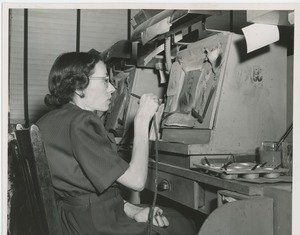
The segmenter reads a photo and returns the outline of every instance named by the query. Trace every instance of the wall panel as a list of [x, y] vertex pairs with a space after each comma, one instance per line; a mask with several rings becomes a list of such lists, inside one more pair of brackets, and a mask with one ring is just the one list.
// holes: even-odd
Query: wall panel
[[29, 116], [30, 122], [34, 122], [44, 113], [48, 111], [48, 109], [44, 104], [44, 97], [48, 92], [48, 75], [52, 65], [57, 56], [63, 52], [74, 51], [76, 50], [76, 9], [57, 9], [53, 10], [49, 9], [29, 9], [28, 12], [28, 88]]
[[11, 11], [10, 22], [10, 56], [10, 60], [9, 77], [10, 75], [9, 84], [9, 108], [10, 112], [9, 116], [10, 120], [14, 123], [24, 123], [24, 104], [23, 100], [24, 95], [23, 88], [23, 55], [24, 33], [24, 9], [14, 9]]
[[121, 40], [127, 40], [127, 9], [82, 9], [81, 12], [80, 38], [80, 51], [88, 51], [93, 48], [100, 52], [104, 51], [110, 47], [115, 43]]

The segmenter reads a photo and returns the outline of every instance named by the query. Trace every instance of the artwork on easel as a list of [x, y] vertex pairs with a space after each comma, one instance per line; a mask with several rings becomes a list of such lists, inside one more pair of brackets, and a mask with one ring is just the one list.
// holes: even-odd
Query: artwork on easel
[[167, 105], [166, 105], [164, 121], [163, 125], [168, 126], [176, 126], [194, 128], [210, 128], [211, 123], [214, 113], [213, 106], [217, 96], [216, 92], [225, 59], [224, 54], [227, 46], [228, 36], [221, 33], [210, 37], [210, 41], [205, 39], [195, 43], [186, 49], [179, 52], [177, 56], [177, 60], [171, 70], [170, 79], [167, 94]]

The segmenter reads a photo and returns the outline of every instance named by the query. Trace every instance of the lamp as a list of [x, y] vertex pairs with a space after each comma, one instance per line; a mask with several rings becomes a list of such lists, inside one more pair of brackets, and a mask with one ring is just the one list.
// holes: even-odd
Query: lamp
[[253, 24], [246, 27], [242, 28], [243, 33], [245, 37], [247, 46], [247, 53], [251, 52], [258, 49], [275, 42], [279, 40], [279, 33], [278, 26], [274, 25], [262, 24]]

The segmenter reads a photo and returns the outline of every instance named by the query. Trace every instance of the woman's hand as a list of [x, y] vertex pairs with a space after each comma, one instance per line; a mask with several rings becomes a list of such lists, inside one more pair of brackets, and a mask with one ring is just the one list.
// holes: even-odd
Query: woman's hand
[[[167, 227], [169, 226], [169, 222], [165, 216], [163, 214], [163, 210], [158, 207], [154, 207], [153, 210], [153, 225], [160, 227]], [[147, 207], [145, 208], [144, 208], [134, 215], [134, 219], [138, 222], [147, 222], [148, 220], [150, 209], [151, 208]]]
[[150, 93], [151, 94], [143, 94], [140, 99], [139, 102], [139, 107], [137, 113], [136, 118], [146, 119], [150, 121], [153, 116], [157, 110], [159, 105], [159, 101], [158, 97]]
[[125, 172], [125, 173], [118, 178], [117, 181], [126, 187], [136, 191], [141, 191], [144, 189], [147, 177], [148, 170], [149, 152], [149, 125], [152, 118], [158, 107], [159, 100], [158, 97], [152, 94], [145, 94], [141, 96], [139, 102], [140, 104], [136, 115], [134, 119], [134, 134], [132, 154], [128, 169]]

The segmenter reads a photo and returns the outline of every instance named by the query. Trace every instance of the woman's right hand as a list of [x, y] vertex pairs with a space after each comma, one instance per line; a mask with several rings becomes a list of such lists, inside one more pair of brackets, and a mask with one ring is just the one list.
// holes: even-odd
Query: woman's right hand
[[149, 150], [149, 125], [152, 118], [158, 108], [159, 101], [158, 97], [152, 94], [145, 94], [140, 97], [139, 103], [139, 107], [136, 115], [134, 119], [134, 136], [132, 154], [128, 169], [125, 172], [125, 173], [118, 178], [118, 182], [127, 187], [136, 191], [143, 191], [147, 177], [148, 168]]
[[159, 100], [157, 96], [150, 93], [148, 94], [143, 94], [140, 99], [139, 102], [139, 107], [136, 116], [136, 118], [141, 118], [139, 119], [150, 121], [153, 116], [157, 110], [159, 105]]

